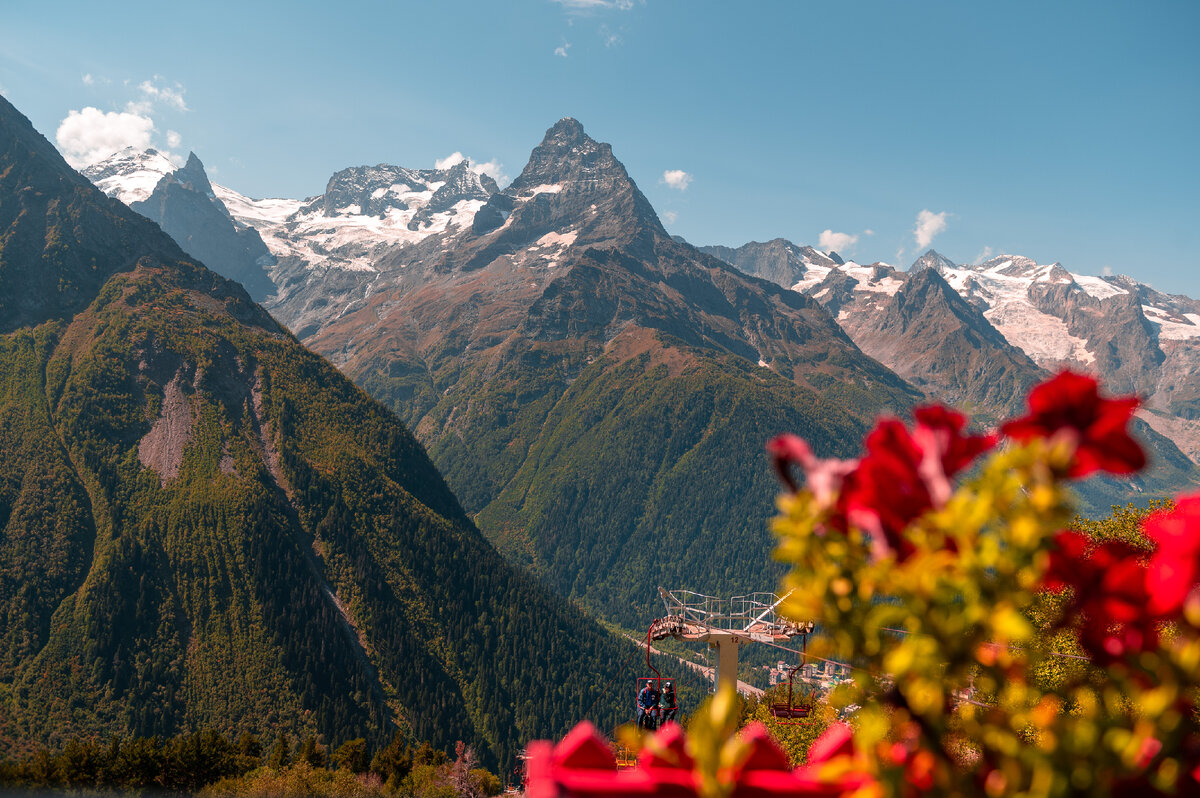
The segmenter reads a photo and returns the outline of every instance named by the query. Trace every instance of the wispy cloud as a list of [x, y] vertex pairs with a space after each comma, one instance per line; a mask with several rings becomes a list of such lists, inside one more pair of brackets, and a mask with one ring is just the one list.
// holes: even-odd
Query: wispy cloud
[[140, 100], [128, 102], [126, 110], [135, 113], [149, 113], [155, 106], [160, 105], [179, 111], [188, 111], [189, 109], [183, 96], [185, 90], [180, 83], [175, 83], [173, 87], [158, 84], [163, 78], [155, 75], [153, 80], [146, 80], [138, 84], [137, 88], [141, 96]]
[[606, 25], [601, 25], [599, 29], [600, 36], [606, 48], [611, 48], [621, 43], [621, 36], [617, 33], [613, 31]]
[[611, 10], [628, 11], [634, 6], [633, 0], [552, 0], [569, 12], [577, 14]]
[[71, 110], [55, 132], [58, 146], [64, 157], [73, 167], [80, 168], [100, 160], [126, 147], [144, 149], [150, 146], [155, 124], [150, 117], [128, 112], [103, 112], [91, 106], [78, 110]]
[[918, 249], [924, 249], [930, 246], [934, 238], [946, 229], [948, 212], [935, 213], [923, 208], [918, 214], [914, 231], [914, 239]]
[[568, 58], [568, 51], [571, 46], [570, 42], [565, 42], [554, 50], [554, 55], [564, 58]]
[[[852, 250], [858, 241], [859, 236], [854, 234], [835, 232], [830, 229], [826, 229], [819, 235], [819, 248], [825, 252], [836, 251], [840, 253], [845, 254]], [[871, 234], [868, 230], [867, 234]]]
[[169, 148], [174, 149], [181, 145], [182, 138], [180, 134], [173, 130], [168, 130], [166, 134], [166, 141]]
[[985, 246], [975, 257], [972, 262], [974, 265], [978, 265], [989, 259], [993, 256], [994, 252], [993, 248], [990, 246]]
[[666, 184], [670, 188], [681, 191], [685, 191], [693, 180], [692, 175], [683, 170], [665, 170], [659, 182]]
[[93, 76], [89, 73], [85, 73], [81, 78], [84, 85], [90, 86], [94, 84], [95, 80]]
[[678, 215], [675, 211], [663, 211], [662, 216], [663, 220], [668, 224], [673, 224], [677, 221]]

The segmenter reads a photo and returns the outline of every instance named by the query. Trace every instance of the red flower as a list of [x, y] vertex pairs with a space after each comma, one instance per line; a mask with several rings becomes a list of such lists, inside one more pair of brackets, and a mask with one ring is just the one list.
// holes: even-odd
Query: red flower
[[1180, 499], [1173, 511], [1153, 515], [1143, 522], [1143, 529], [1147, 536], [1156, 543], [1156, 549], [1150, 560], [1147, 575], [1149, 598], [1148, 611], [1167, 617], [1178, 616], [1188, 595], [1200, 579], [1200, 492]]
[[815, 457], [805, 440], [793, 434], [782, 434], [771, 440], [767, 445], [767, 451], [772, 456], [774, 466], [781, 481], [794, 493], [799, 488], [791, 473], [791, 466], [798, 465], [805, 471], [805, 484], [822, 506], [829, 507], [841, 489], [844, 478], [858, 465], [858, 461], [850, 461], [833, 459], [821, 460]]
[[831, 511], [827, 525], [844, 532], [849, 521], [870, 534], [879, 554], [896, 551], [902, 559], [914, 550], [903, 534], [906, 527], [920, 515], [945, 503], [951, 493], [950, 479], [996, 443], [996, 436], [963, 435], [968, 420], [961, 414], [939, 405], [915, 409], [916, 425], [912, 432], [896, 419], [881, 419], [865, 440], [866, 454], [861, 461], [821, 460], [815, 457], [807, 443], [795, 435], [780, 435], [766, 446], [782, 481], [793, 491], [799, 489], [790, 469], [798, 464], [805, 472], [807, 485], [820, 507]]
[[844, 490], [839, 498], [838, 507], [852, 523], [870, 534], [878, 555], [883, 556], [892, 550], [903, 560], [915, 550], [903, 533], [910, 522], [934, 507], [933, 497], [920, 471], [923, 453], [904, 426], [896, 419], [881, 420], [865, 440], [867, 453], [855, 471], [848, 476]]
[[1127, 474], [1140, 470], [1146, 463], [1146, 457], [1137, 441], [1128, 434], [1127, 426], [1140, 401], [1134, 397], [1107, 399], [1099, 397], [1097, 381], [1092, 377], [1068, 371], [1064, 371], [1033, 388], [1028, 397], [1029, 413], [1025, 416], [1007, 423], [1001, 428], [1005, 435], [1022, 442], [1037, 438], [1051, 438], [1057, 435], [1067, 435], [1074, 439], [1076, 451], [1068, 476], [1079, 478], [1100, 470], [1115, 474]]
[[1141, 561], [1143, 553], [1123, 542], [1108, 542], [1087, 553], [1088, 540], [1076, 532], [1060, 532], [1055, 536], [1056, 550], [1051, 553], [1050, 565], [1043, 579], [1043, 587], [1056, 592], [1068, 587], [1075, 591], [1067, 612], [1080, 618], [1080, 642], [1096, 661], [1106, 663], [1120, 659], [1129, 653], [1142, 651], [1156, 644], [1158, 639], [1158, 625], [1163, 617], [1150, 609], [1151, 595], [1148, 587], [1147, 568]]
[[914, 410], [917, 423], [911, 434], [898, 420], [881, 420], [865, 441], [867, 453], [855, 471], [848, 476], [838, 505], [853, 523], [869, 533], [883, 554], [892, 549], [902, 560], [910, 555], [914, 549], [904, 534], [906, 527], [922, 514], [944, 504], [951, 495], [950, 479], [971, 463], [978, 455], [995, 446], [996, 437], [962, 435], [968, 421], [962, 414], [941, 406], [927, 406]]
[[977, 456], [994, 448], [999, 438], [994, 434], [975, 436], [961, 434], [969, 422], [965, 415], [940, 405], [918, 407], [914, 412], [914, 418], [918, 422], [913, 436], [920, 437], [926, 433], [932, 437], [933, 450], [939, 454], [944, 473], [948, 476], [953, 476], [968, 466]]

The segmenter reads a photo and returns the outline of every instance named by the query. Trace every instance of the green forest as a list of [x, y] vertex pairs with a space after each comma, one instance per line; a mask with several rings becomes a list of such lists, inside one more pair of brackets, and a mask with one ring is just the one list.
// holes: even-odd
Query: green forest
[[380, 745], [398, 733], [448, 752], [461, 739], [487, 767], [510, 769], [522, 740], [559, 735], [585, 715], [608, 729], [628, 715], [626, 697], [600, 690], [637, 651], [505, 561], [473, 526], [417, 441], [394, 416], [280, 327], [237, 286], [189, 260], [157, 227], [105, 196], [72, 171], [16, 110], [0, 102], [0, 303], [20, 284], [22, 303], [4, 309], [0, 340], [0, 640], [0, 748], [17, 753], [64, 746], [70, 738], [170, 737], [207, 728], [230, 739], [265, 729]]

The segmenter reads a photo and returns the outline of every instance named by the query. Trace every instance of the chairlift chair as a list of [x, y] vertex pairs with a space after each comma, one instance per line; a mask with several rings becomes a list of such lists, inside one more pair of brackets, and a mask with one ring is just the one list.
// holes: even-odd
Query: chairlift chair
[[778, 702], [772, 702], [769, 706], [769, 713], [782, 725], [804, 725], [812, 723], [810, 717], [814, 708], [814, 703], [810, 694], [802, 690], [800, 696], [796, 696], [794, 681], [796, 673], [801, 670], [806, 662], [806, 652], [808, 631], [802, 637], [801, 659], [800, 663], [790, 670], [788, 676], [788, 695], [786, 703]]
[[788, 725], [806, 721], [810, 716], [814, 707], [813, 701], [805, 696], [797, 699], [794, 693], [794, 675], [803, 665], [799, 665], [789, 671], [788, 686], [788, 697], [786, 703], [778, 702], [772, 702], [769, 707], [770, 714], [782, 724]]
[[[670, 677], [663, 677], [657, 668], [651, 663], [650, 654], [650, 633], [648, 629], [646, 640], [646, 659], [647, 669], [654, 672], [653, 676], [637, 677], [635, 696], [634, 714], [635, 722], [640, 720], [639, 715], [642, 709], [637, 700], [645, 686], [652, 683], [657, 693], [661, 696], [664, 684], [670, 684], [676, 688], [678, 684], [677, 680]], [[645, 728], [651, 730], [657, 729], [661, 724], [659, 717], [659, 710], [656, 703], [654, 710], [645, 713], [648, 718], [647, 722], [638, 724]], [[665, 708], [674, 716], [678, 711], [677, 691], [675, 691], [676, 698], [674, 706]]]

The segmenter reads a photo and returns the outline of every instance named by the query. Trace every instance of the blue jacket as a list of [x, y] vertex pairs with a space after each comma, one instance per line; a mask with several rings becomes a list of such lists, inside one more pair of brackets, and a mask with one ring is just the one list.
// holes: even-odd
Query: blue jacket
[[638, 706], [644, 709], [651, 709], [656, 707], [658, 699], [658, 692], [648, 683], [641, 691], [638, 696]]

